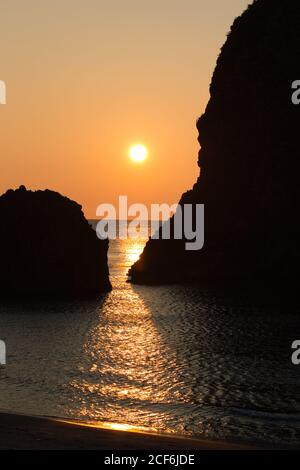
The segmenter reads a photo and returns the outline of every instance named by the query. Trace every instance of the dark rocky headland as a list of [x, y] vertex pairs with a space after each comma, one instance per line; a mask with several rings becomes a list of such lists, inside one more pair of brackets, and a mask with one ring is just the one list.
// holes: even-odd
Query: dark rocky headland
[[235, 22], [219, 56], [210, 87], [210, 99], [204, 114], [197, 123], [201, 148], [199, 155], [200, 176], [193, 188], [182, 196], [180, 204], [205, 204], [205, 245], [201, 251], [185, 251], [185, 240], [149, 240], [140, 259], [133, 265], [129, 272], [132, 282], [150, 284], [192, 281], [210, 285], [227, 282], [249, 280], [266, 283], [298, 281], [300, 260], [299, 239], [299, 190], [300, 166], [299, 143], [300, 107], [292, 104], [292, 82], [300, 78], [300, 0], [257, 0]]
[[103, 241], [98, 239], [95, 232], [85, 218], [80, 205], [56, 192], [48, 190], [30, 191], [23, 186], [16, 190], [10, 189], [0, 197], [0, 295], [5, 297], [16, 296], [40, 296], [77, 297], [94, 295], [109, 291], [111, 287], [108, 270], [107, 260], [108, 240]]

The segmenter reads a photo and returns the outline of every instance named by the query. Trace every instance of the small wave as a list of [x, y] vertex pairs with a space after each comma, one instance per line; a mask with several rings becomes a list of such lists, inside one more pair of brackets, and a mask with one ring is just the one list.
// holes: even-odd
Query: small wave
[[300, 413], [288, 412], [279, 412], [260, 410], [231, 407], [230, 409], [232, 412], [241, 416], [248, 416], [252, 418], [256, 418], [260, 419], [262, 418], [266, 420], [284, 421], [289, 422], [300, 422]]

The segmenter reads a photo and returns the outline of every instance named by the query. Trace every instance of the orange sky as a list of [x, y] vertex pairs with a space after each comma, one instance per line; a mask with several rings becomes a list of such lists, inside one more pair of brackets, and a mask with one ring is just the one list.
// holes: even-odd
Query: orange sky
[[[118, 195], [128, 195], [129, 203], [177, 203], [182, 192], [191, 187], [198, 176], [197, 157], [198, 147], [195, 121], [204, 110], [208, 99], [208, 88], [216, 59], [233, 19], [247, 7], [247, 0], [27, 0], [1, 0], [0, 57], [0, 79], [7, 83], [7, 105], [0, 105], [0, 154], [1, 158], [0, 191], [23, 184], [32, 189], [49, 187], [82, 203], [86, 215], [91, 218], [95, 217], [96, 207], [102, 202], [116, 204]], [[147, 161], [139, 166], [128, 159], [128, 148], [135, 143], [144, 143], [150, 152]]]

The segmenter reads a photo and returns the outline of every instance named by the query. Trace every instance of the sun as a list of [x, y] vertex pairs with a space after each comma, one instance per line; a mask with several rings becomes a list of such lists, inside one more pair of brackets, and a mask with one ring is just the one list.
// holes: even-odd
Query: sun
[[147, 149], [144, 145], [138, 144], [131, 147], [129, 153], [130, 158], [133, 162], [138, 163], [144, 162], [146, 159], [148, 154], [148, 150]]

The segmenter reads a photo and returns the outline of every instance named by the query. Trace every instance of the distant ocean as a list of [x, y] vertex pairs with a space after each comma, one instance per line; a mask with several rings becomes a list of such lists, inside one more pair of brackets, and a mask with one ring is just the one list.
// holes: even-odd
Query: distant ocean
[[259, 307], [250, 299], [234, 301], [227, 295], [199, 289], [193, 286], [173, 286], [151, 287], [131, 285], [126, 280], [126, 272], [142, 251], [146, 240], [141, 236], [134, 240], [114, 240], [110, 242], [109, 261], [113, 291], [95, 301], [53, 301], [0, 302], [0, 338], [7, 342], [7, 366], [0, 369], [0, 409], [36, 415], [48, 415], [114, 423], [121, 425], [143, 427], [165, 432], [224, 440], [300, 444], [300, 368], [291, 364], [291, 343], [300, 336], [300, 312], [290, 307], [273, 308]]

